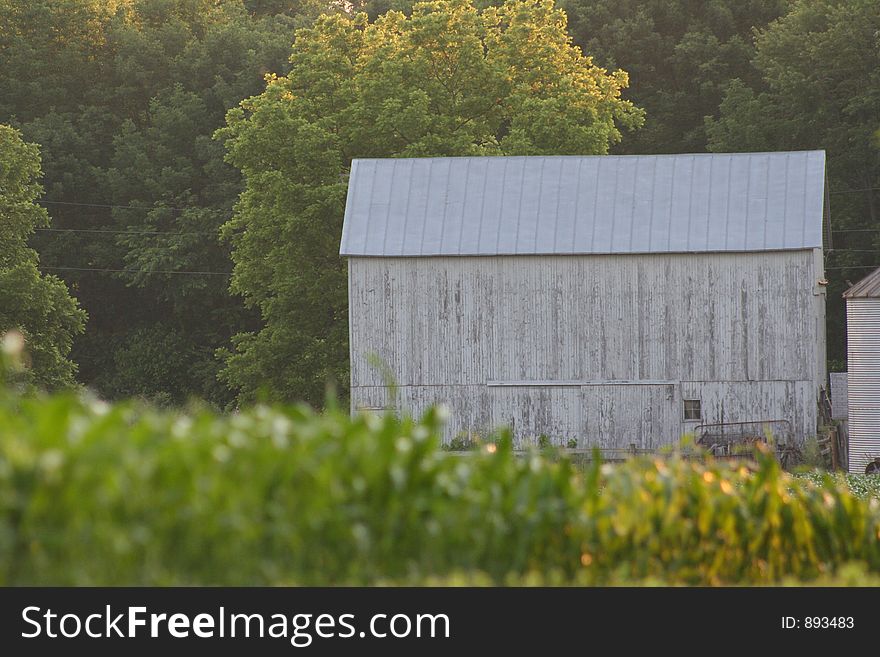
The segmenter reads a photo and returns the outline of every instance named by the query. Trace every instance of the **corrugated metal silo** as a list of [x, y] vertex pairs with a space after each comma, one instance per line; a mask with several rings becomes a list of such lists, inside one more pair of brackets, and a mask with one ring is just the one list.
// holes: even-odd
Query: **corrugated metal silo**
[[866, 473], [866, 468], [880, 470], [880, 268], [844, 293], [847, 307], [849, 450], [849, 472], [854, 473]]

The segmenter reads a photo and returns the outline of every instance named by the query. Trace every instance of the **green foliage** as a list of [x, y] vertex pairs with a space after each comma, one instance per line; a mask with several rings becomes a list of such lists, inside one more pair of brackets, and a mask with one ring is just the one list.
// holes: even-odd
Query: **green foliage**
[[244, 0], [244, 5], [248, 12], [255, 16], [271, 16], [286, 15], [301, 21], [309, 21], [321, 14], [331, 12], [333, 7], [332, 2], [323, 2], [319, 0]]
[[30, 391], [27, 381], [27, 371], [24, 361], [24, 337], [19, 330], [9, 330], [0, 337], [0, 385], [4, 389], [20, 393]]
[[[224, 148], [210, 136], [223, 123], [226, 111], [263, 88], [265, 73], [286, 71], [293, 30], [310, 23], [319, 14], [319, 3], [284, 0], [248, 2], [241, 0], [0, 0], [0, 122], [10, 122], [42, 147], [46, 192], [55, 232], [39, 232], [30, 239], [44, 265], [80, 268], [61, 272], [91, 317], [86, 334], [75, 341], [71, 355], [80, 364], [79, 379], [110, 399], [134, 394], [181, 403], [194, 394], [223, 407], [232, 401], [232, 394], [217, 378], [220, 363], [213, 353], [236, 333], [258, 327], [258, 317], [229, 293], [227, 275], [173, 274], [164, 272], [230, 272], [229, 246], [220, 242], [219, 227], [228, 219], [241, 188], [240, 172], [223, 162]], [[150, 358], [168, 346], [160, 368]], [[157, 369], [174, 370], [171, 378], [156, 377]]]
[[590, 153], [605, 153], [621, 136], [620, 129], [639, 126], [642, 113], [619, 96], [627, 81], [625, 72], [600, 70], [569, 43], [564, 16], [550, 0], [514, 1], [479, 12], [468, 0], [446, 0], [417, 4], [410, 17], [392, 10], [370, 24], [365, 14], [324, 16], [311, 28], [297, 31], [289, 75], [269, 78], [266, 90], [227, 114], [228, 127], [217, 132], [228, 148], [228, 161], [243, 171], [247, 186], [225, 231], [233, 246], [234, 274], [232, 288], [260, 311], [266, 327], [258, 333], [244, 333], [234, 339], [235, 352], [223, 352], [227, 365], [223, 377], [248, 400], [265, 386], [272, 398], [320, 402], [326, 380], [347, 381], [347, 289], [345, 265], [338, 252], [346, 189], [345, 177], [353, 157]]
[[26, 343], [29, 366], [23, 380], [47, 388], [72, 385], [76, 365], [67, 359], [74, 335], [82, 332], [86, 316], [61, 280], [51, 275], [46, 276], [39, 273], [37, 253], [26, 243], [36, 227], [48, 225], [48, 214], [34, 202], [40, 194], [40, 160], [38, 148], [23, 141], [19, 132], [8, 126], [0, 125], [0, 336], [12, 329], [20, 330]]
[[[625, 97], [646, 111], [645, 127], [612, 148], [621, 154], [703, 152], [707, 145], [705, 117], [718, 117], [720, 104], [730, 80], [739, 79], [752, 83], [760, 78], [752, 62], [754, 30], [763, 28], [786, 12], [792, 0], [558, 0], [558, 6], [567, 13], [569, 33], [573, 41], [601, 67], [626, 70], [631, 84]], [[411, 13], [414, 0], [366, 0], [358, 5], [373, 19], [390, 9]], [[479, 7], [503, 4], [503, 0], [478, 0], [474, 3]]]
[[99, 55], [106, 44], [103, 30], [112, 14], [126, 0], [0, 0], [0, 122], [8, 122], [13, 116], [21, 120], [44, 113], [51, 108], [60, 112], [75, 111], [82, 96], [106, 71], [107, 60]]
[[[409, 0], [359, 0], [346, 7], [367, 12], [371, 20], [313, 0], [0, 0], [0, 121], [20, 129], [26, 141], [39, 143], [52, 228], [103, 232], [38, 232], [27, 237], [44, 265], [127, 271], [62, 271], [64, 280], [90, 314], [86, 334], [75, 337], [70, 353], [81, 380], [111, 399], [132, 394], [178, 404], [195, 394], [223, 407], [266, 391], [266, 397], [321, 402], [326, 380], [347, 381], [346, 271], [336, 255], [349, 160], [367, 156], [701, 151], [706, 145], [715, 150], [827, 149], [835, 250], [827, 252], [828, 270], [828, 342], [831, 361], [845, 359], [842, 290], [877, 264], [880, 242], [877, 190], [880, 185], [880, 51], [876, 41], [880, 20], [874, 0], [558, 0], [567, 17], [547, 2], [449, 1], [417, 6]], [[28, 269], [6, 274], [5, 289], [23, 291], [13, 303], [65, 306], [61, 288]], [[33, 352], [31, 358], [64, 365], [44, 381], [71, 380], [65, 334], [47, 325], [42, 330], [61, 351]], [[230, 271], [234, 249], [235, 276], [231, 296], [226, 276], [168, 274], [163, 272]], [[641, 123], [641, 114], [626, 99], [648, 111], [645, 126], [622, 142], [620, 133]], [[210, 139], [231, 108], [222, 144]], [[336, 14], [312, 24], [329, 8]]]
[[459, 433], [442, 446], [444, 450], [451, 451], [468, 451], [478, 449], [482, 444], [478, 437], [473, 436], [468, 433]]
[[845, 312], [841, 293], [848, 287], [847, 280], [857, 281], [880, 263], [880, 205], [877, 198], [880, 187], [880, 150], [873, 137], [880, 122], [880, 11], [875, 0], [798, 0], [784, 17], [768, 26], [757, 35], [753, 62], [760, 75], [759, 81], [735, 80], [729, 87], [720, 108], [720, 116], [706, 124], [712, 151], [792, 150], [822, 148], [826, 150], [830, 208], [835, 250], [828, 253], [828, 358], [839, 361], [845, 360]]
[[802, 450], [802, 465], [813, 468], [827, 469], [831, 465], [828, 458], [822, 453], [822, 449], [816, 436], [811, 436], [805, 440]]
[[822, 470], [812, 470], [805, 473], [800, 473], [796, 477], [809, 481], [818, 486], [822, 486], [827, 479], [831, 478], [836, 484], [847, 486], [853, 494], [861, 498], [873, 498], [880, 499], [880, 477], [873, 475], [854, 474], [844, 473], [834, 473], [830, 474], [826, 471]]
[[11, 585], [367, 584], [385, 582], [442, 582], [592, 584], [647, 581], [693, 584], [765, 584], [853, 574], [846, 564], [857, 563], [860, 575], [880, 573], [880, 509], [828, 476], [813, 484], [788, 477], [769, 454], [759, 454], [753, 468], [679, 460], [637, 460], [616, 466], [593, 464], [581, 473], [566, 458], [551, 461], [535, 453], [520, 457], [501, 439], [463, 457], [439, 450], [440, 417], [433, 410], [419, 421], [369, 414], [354, 416], [334, 407], [320, 415], [305, 407], [258, 407], [225, 417], [206, 410], [164, 412], [133, 403], [110, 405], [84, 396], [23, 397], [4, 394], [0, 399], [0, 584]]
[[754, 54], [753, 30], [764, 26], [785, 13], [790, 0], [559, 0], [568, 15], [571, 33], [575, 42], [604, 66], [624, 69], [630, 73], [631, 89], [627, 96], [647, 111], [645, 128], [617, 148], [618, 152], [635, 153], [703, 152], [706, 148], [707, 140], [703, 117], [716, 116], [727, 85], [732, 79], [757, 80], [758, 74], [751, 61]]
[[826, 365], [828, 372], [847, 372], [847, 364], [846, 360], [842, 360], [828, 359]]

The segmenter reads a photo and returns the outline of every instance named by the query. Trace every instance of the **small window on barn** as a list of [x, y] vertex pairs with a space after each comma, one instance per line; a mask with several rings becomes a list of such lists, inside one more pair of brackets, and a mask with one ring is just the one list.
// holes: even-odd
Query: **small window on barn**
[[701, 414], [701, 400], [697, 399], [685, 399], [683, 402], [684, 416], [684, 420], [689, 421], [697, 421], [702, 419]]

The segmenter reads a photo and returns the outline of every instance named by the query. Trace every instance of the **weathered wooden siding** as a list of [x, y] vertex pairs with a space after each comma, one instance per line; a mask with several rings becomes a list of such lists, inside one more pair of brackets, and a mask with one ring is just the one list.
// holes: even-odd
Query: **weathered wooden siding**
[[788, 420], [796, 436], [802, 439], [816, 434], [818, 382], [808, 381], [760, 381], [738, 382], [698, 382], [682, 382], [682, 397], [689, 399], [702, 399], [703, 423], [711, 424], [765, 420]]
[[824, 354], [824, 298], [817, 294], [814, 252], [808, 250], [779, 252], [640, 255], [390, 258], [351, 258], [349, 271], [353, 407], [389, 405], [382, 372], [370, 363], [369, 353], [385, 362], [399, 387], [397, 405], [416, 411], [439, 401], [451, 406], [450, 435], [467, 430], [483, 431], [501, 423], [512, 426], [519, 439], [544, 433], [560, 441], [575, 437], [582, 445], [655, 447], [676, 440], [691, 424], [682, 421], [681, 399], [703, 398], [705, 422], [724, 406], [724, 421], [788, 418], [802, 436], [815, 430], [815, 393], [820, 384], [820, 354]]

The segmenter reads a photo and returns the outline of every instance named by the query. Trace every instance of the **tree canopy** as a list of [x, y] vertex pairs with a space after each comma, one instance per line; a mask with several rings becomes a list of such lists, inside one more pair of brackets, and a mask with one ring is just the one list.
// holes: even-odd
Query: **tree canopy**
[[[77, 379], [108, 399], [136, 395], [174, 404], [196, 395], [224, 408], [265, 388], [271, 397], [321, 402], [325, 380], [347, 381], [345, 268], [336, 254], [350, 158], [479, 154], [642, 153], [823, 148], [827, 151], [833, 249], [827, 249], [829, 354], [839, 367], [844, 356], [843, 288], [880, 263], [878, 216], [880, 99], [880, 6], [872, 0], [560, 0], [557, 9], [547, 0], [449, 0], [419, 5], [403, 0], [0, 0], [0, 121], [20, 131], [24, 142], [39, 144], [45, 192], [39, 201], [51, 214], [51, 225], [28, 232], [24, 243], [39, 253], [39, 269], [62, 278], [90, 316], [84, 333], [59, 334], [59, 353], [78, 364]], [[0, 312], [13, 306], [12, 297], [0, 299]]]
[[[620, 68], [628, 72], [630, 84], [623, 97], [646, 110], [645, 127], [613, 147], [617, 153], [655, 153], [700, 152], [706, 150], [707, 140], [704, 117], [716, 115], [729, 81], [739, 78], [750, 83], [761, 78], [752, 62], [754, 30], [764, 27], [787, 11], [792, 0], [558, 0], [558, 6], [566, 12], [572, 42], [594, 58], [598, 65], [611, 69]], [[365, 0], [357, 4], [373, 19], [391, 9], [411, 13], [414, 0]], [[478, 7], [503, 4], [503, 0], [475, 0]]]
[[296, 34], [289, 75], [270, 77], [266, 90], [227, 115], [228, 127], [217, 132], [228, 148], [228, 161], [242, 170], [247, 184], [232, 219], [224, 228], [233, 246], [233, 289], [260, 310], [265, 326], [261, 331], [237, 335], [234, 352], [227, 353], [224, 377], [248, 399], [258, 395], [263, 386], [271, 397], [300, 398], [319, 404], [328, 378], [340, 383], [347, 379], [347, 292], [345, 266], [338, 254], [346, 187], [345, 177], [353, 157], [604, 153], [621, 138], [621, 130], [639, 127], [643, 113], [620, 96], [628, 81], [625, 71], [607, 72], [573, 46], [566, 30], [566, 16], [548, 0], [511, 2], [479, 11], [468, 0], [442, 0], [415, 5], [410, 17], [392, 10], [370, 23], [366, 14], [326, 16]]
[[630, 73], [631, 89], [627, 96], [647, 111], [645, 128], [620, 145], [617, 152], [632, 153], [704, 152], [707, 144], [704, 117], [715, 116], [729, 81], [739, 78], [749, 83], [760, 78], [752, 63], [754, 29], [763, 27], [784, 13], [791, 0], [560, 0], [560, 4], [568, 13], [572, 38], [603, 65], [623, 68]]
[[8, 121], [42, 148], [46, 190], [43, 202], [51, 209], [53, 231], [34, 234], [30, 244], [40, 252], [44, 269], [63, 275], [91, 315], [87, 332], [74, 341], [72, 356], [80, 364], [79, 379], [110, 399], [135, 395], [177, 404], [194, 395], [224, 406], [233, 396], [217, 377], [220, 364], [213, 353], [237, 332], [256, 326], [258, 318], [228, 293], [229, 247], [219, 242], [219, 228], [228, 218], [241, 187], [240, 172], [223, 162], [224, 148], [210, 138], [230, 107], [262, 89], [266, 72], [285, 72], [294, 28], [309, 24], [321, 10], [320, 2], [243, 2], [239, 0], [80, 0], [16, 2], [0, 0], [0, 121]]
[[857, 281], [880, 263], [880, 145], [875, 138], [880, 116], [880, 5], [870, 0], [798, 0], [787, 15], [771, 24], [757, 35], [754, 65], [761, 75], [758, 81], [734, 80], [727, 89], [718, 118], [706, 121], [712, 151], [741, 151], [825, 149], [833, 238], [825, 247], [829, 275], [829, 357], [841, 365], [845, 357], [845, 321], [841, 292], [848, 287], [846, 280]]
[[42, 191], [38, 181], [41, 174], [38, 146], [23, 141], [19, 132], [6, 125], [0, 125], [0, 299], [0, 336], [12, 329], [20, 330], [25, 339], [26, 353], [30, 361], [25, 380], [48, 389], [73, 384], [76, 366], [68, 357], [74, 335], [83, 332], [85, 315], [62, 281], [52, 275], [41, 275], [38, 269], [38, 254], [27, 245], [28, 238], [37, 227], [47, 226], [49, 222], [46, 210], [35, 203]]

